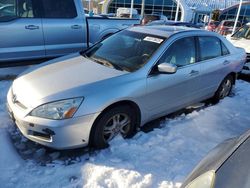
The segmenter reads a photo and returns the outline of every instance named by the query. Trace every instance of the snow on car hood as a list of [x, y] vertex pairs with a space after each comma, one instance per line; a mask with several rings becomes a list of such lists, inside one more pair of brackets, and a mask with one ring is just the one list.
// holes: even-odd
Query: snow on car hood
[[121, 75], [127, 73], [122, 71], [103, 66], [83, 57], [78, 55], [78, 56], [53, 63], [45, 66], [41, 66], [32, 71], [28, 71], [22, 75], [13, 82], [12, 91], [16, 95], [18, 100], [23, 104], [28, 107], [33, 107], [37, 105], [38, 101], [49, 96], [54, 95], [61, 92], [96, 82], [103, 80]]
[[237, 39], [233, 39], [231, 38], [229, 39], [232, 44], [237, 47], [240, 47], [245, 49], [246, 53], [250, 53], [250, 45], [249, 44], [250, 40], [244, 39], [245, 38]]

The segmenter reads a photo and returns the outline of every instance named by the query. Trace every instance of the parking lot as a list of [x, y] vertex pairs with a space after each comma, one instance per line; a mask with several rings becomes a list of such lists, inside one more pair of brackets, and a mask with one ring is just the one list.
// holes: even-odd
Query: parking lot
[[[9, 118], [5, 109], [6, 93], [12, 81], [10, 80], [2, 80], [0, 85], [1, 89], [0, 98], [1, 103], [0, 110], [0, 116], [1, 120], [0, 125], [0, 147], [5, 151], [0, 157], [0, 167], [5, 173], [0, 176], [0, 185], [7, 187], [37, 187], [38, 184], [49, 187], [83, 187], [121, 185], [128, 187], [179, 187], [184, 178], [202, 157], [217, 144], [226, 139], [231, 137], [238, 136], [249, 128], [248, 106], [250, 105], [249, 91], [249, 84], [239, 79], [232, 95], [216, 105], [199, 107], [159, 119], [148, 124], [142, 129], [146, 132], [140, 131], [132, 139], [126, 140], [119, 137], [114, 140], [109, 148], [101, 151], [85, 148], [72, 150], [58, 151], [46, 148], [29, 141], [21, 135]], [[248, 76], [244, 75], [239, 77], [245, 80], [249, 80]], [[16, 73], [21, 72], [24, 68], [20, 67], [16, 69]]]
[[79, 0], [1, 0], [0, 5], [0, 170], [0, 188], [100, 188], [205, 188], [223, 188], [250, 187], [248, 162], [250, 139], [249, 111], [250, 103], [250, 2], [234, 1], [178, 1], [174, 0], [160, 1], [147, 0], [143, 1], [107, 0], [103, 1]]

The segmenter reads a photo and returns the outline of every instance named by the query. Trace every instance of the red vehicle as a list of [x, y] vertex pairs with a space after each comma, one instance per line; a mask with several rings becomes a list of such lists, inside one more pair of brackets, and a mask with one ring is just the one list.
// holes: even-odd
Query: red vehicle
[[[222, 35], [227, 35], [232, 33], [235, 21], [231, 20], [223, 20], [219, 25], [216, 30], [216, 32], [220, 33]], [[243, 25], [239, 22], [237, 22], [236, 29], [237, 29]]]
[[218, 26], [220, 23], [219, 21], [209, 21], [208, 24], [205, 29], [209, 31], [215, 31]]

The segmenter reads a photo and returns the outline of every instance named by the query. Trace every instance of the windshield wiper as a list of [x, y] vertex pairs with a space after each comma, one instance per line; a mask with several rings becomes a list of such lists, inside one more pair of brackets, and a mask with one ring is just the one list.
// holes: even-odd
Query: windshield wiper
[[124, 69], [120, 66], [109, 61], [105, 59], [91, 57], [87, 57], [97, 62], [98, 63], [103, 65], [106, 66], [117, 69], [118, 70], [124, 71], [122, 70]]

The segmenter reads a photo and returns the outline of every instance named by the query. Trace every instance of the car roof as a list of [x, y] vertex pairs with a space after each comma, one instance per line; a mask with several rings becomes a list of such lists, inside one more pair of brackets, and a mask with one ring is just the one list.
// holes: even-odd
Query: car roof
[[148, 25], [146, 26], [142, 26], [132, 27], [128, 29], [131, 31], [133, 31], [142, 33], [149, 34], [149, 35], [153, 33], [155, 35], [162, 37], [168, 38], [172, 35], [176, 34], [177, 33], [191, 31], [198, 31], [208, 33], [207, 31], [194, 28], [187, 27], [183, 26], [177, 26], [159, 25], [151, 25], [153, 26]]

